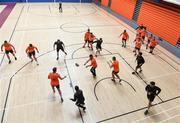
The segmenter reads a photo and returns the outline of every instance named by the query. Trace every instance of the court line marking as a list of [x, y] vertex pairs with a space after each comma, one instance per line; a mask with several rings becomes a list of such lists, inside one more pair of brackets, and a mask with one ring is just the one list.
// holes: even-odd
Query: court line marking
[[[170, 111], [175, 109], [180, 108], [180, 105], [170, 108], [167, 109], [162, 111], [148, 116], [140, 119], [138, 120], [133, 121], [132, 123], [136, 123], [140, 121], [142, 121], [157, 115]], [[179, 115], [180, 115], [180, 114], [179, 113]], [[169, 119], [169, 118], [168, 117], [168, 119]]]
[[[120, 117], [133, 113], [143, 110], [147, 108], [147, 106], [145, 107], [139, 108], [135, 110], [134, 110], [121, 114], [110, 117], [103, 120], [98, 121], [95, 123], [99, 123], [107, 121]], [[151, 106], [153, 107], [157, 105], [163, 104], [170, 101], [180, 98], [180, 96], [176, 96], [176, 97], [168, 99], [169, 100], [165, 100], [162, 102], [154, 104]]]
[[176, 115], [175, 115], [169, 118], [162, 121], [159, 122], [162, 123], [172, 119], [180, 116], [180, 114]]
[[[22, 14], [22, 10], [24, 9], [24, 6], [23, 6], [18, 17], [12, 32], [10, 37], [8, 41], [11, 42], [13, 36], [19, 21]], [[2, 65], [5, 55], [5, 53], [4, 53], [0, 63], [0, 67]]]
[[[18, 69], [17, 73], [16, 71], [14, 75], [12, 75], [12, 78], [11, 76], [10, 80], [8, 88], [8, 91], [6, 97], [6, 101], [8, 99], [9, 92], [11, 83], [14, 76], [26, 66], [30, 63], [32, 62], [27, 62], [26, 64], [19, 69]], [[50, 50], [52, 51], [48, 51], [42, 54], [37, 57], [38, 58], [47, 54], [55, 50]], [[180, 96], [178, 97], [172, 98], [168, 100], [168, 101], [173, 100], [180, 97]], [[78, 44], [72, 44], [67, 46], [70, 46], [78, 45], [82, 44], [82, 43]], [[4, 106], [3, 114], [5, 113], [6, 106], [5, 108]], [[3, 117], [1, 120], [2, 122], [0, 123], [3, 123], [4, 116], [4, 114]], [[167, 102], [167, 101], [166, 99], [165, 101], [159, 103], [161, 103]], [[82, 118], [83, 123], [84, 123], [84, 121]], [[121, 55], [119, 53], [116, 54]], [[66, 59], [65, 58], [65, 60], [66, 60]], [[7, 103], [8, 102], [6, 102], [6, 103]]]
[[[103, 78], [96, 82], [96, 83], [94, 87], [94, 94], [97, 101], [99, 101], [98, 97], [96, 93], [96, 88], [98, 84], [104, 80], [108, 79], [112, 79], [112, 77], [107, 77]], [[123, 81], [126, 83], [136, 92], [135, 88], [127, 81], [123, 79], [121, 79], [123, 83]]]

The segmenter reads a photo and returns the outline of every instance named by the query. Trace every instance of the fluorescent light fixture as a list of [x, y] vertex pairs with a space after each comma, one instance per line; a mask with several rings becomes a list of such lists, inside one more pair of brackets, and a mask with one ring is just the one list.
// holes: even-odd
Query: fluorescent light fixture
[[165, 1], [179, 5], [180, 5], [180, 0], [163, 0]]

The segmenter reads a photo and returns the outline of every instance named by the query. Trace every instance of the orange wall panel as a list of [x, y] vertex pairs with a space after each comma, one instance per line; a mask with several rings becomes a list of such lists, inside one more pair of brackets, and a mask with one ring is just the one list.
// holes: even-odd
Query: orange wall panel
[[174, 45], [176, 45], [178, 39], [180, 35], [180, 13], [175, 12], [158, 6], [145, 2], [143, 2], [140, 13], [139, 12], [138, 24], [139, 24], [143, 23], [146, 27], [147, 26], [148, 31], [155, 33], [157, 35], [162, 38], [166, 40], [170, 43]]
[[101, 5], [106, 6], [108, 6], [109, 0], [101, 0]]
[[133, 16], [133, 13], [135, 6], [137, 0], [112, 0], [111, 7], [112, 10], [122, 15], [131, 20]]

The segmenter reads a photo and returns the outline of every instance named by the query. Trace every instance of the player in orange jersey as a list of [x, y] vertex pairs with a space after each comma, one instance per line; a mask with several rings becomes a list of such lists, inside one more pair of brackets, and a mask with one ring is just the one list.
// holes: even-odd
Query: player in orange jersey
[[89, 38], [90, 49], [93, 50], [93, 42], [96, 38], [94, 34], [92, 33], [90, 33]]
[[135, 54], [134, 53], [135, 57], [137, 54], [137, 50], [139, 55], [139, 53], [141, 48], [141, 42], [142, 44], [141, 39], [142, 38], [138, 37], [134, 40], [135, 44], [135, 47], [133, 51]]
[[59, 93], [61, 100], [61, 102], [63, 102], [62, 93], [60, 89], [59, 79], [64, 80], [62, 79], [66, 78], [66, 76], [62, 77], [61, 78], [60, 74], [57, 73], [57, 68], [55, 67], [51, 70], [54, 72], [49, 73], [48, 78], [49, 79], [51, 80], [51, 83], [50, 83], [54, 94], [55, 92], [55, 87], [56, 87]]
[[142, 29], [140, 33], [140, 37], [142, 38], [142, 44], [144, 44], [145, 37], [147, 37], [147, 33], [146, 28], [145, 26], [144, 29]]
[[91, 34], [89, 33], [91, 33], [90, 30], [91, 29], [88, 29], [84, 36], [84, 40], [85, 42], [83, 46], [84, 49], [85, 47], [85, 46], [88, 42], [88, 48], [89, 46], [89, 38]]
[[96, 60], [91, 53], [89, 56], [89, 59], [85, 62], [84, 66], [85, 65], [90, 61], [91, 61], [91, 64], [86, 66], [86, 68], [91, 66], [91, 69], [90, 70], [94, 78], [95, 76], [96, 78], [96, 72], [97, 64]]
[[[3, 53], [3, 46], [5, 50], [5, 53], [9, 61], [9, 65], [11, 62], [11, 60], [9, 54], [10, 52], [14, 57], [16, 61], [17, 59], [15, 55], [16, 51], [14, 46], [8, 42], [7, 41], [3, 41], [5, 42], [1, 45], [1, 50]], [[13, 50], [14, 50], [14, 51], [13, 52]]]
[[153, 51], [157, 44], [158, 44], [154, 36], [150, 41], [150, 45], [149, 49], [150, 47], [150, 52], [149, 53], [153, 54]]
[[119, 38], [121, 35], [122, 37], [122, 47], [126, 47], [126, 42], [129, 38], [129, 36], [127, 32], [126, 31], [125, 29], [124, 32], [120, 34]]
[[[112, 68], [113, 68], [112, 75], [112, 79], [111, 80], [115, 82], [115, 75], [119, 80], [119, 82], [121, 82], [121, 80], [118, 74], [119, 72], [119, 61], [115, 59], [117, 58], [116, 57], [112, 57], [113, 62], [112, 60], [111, 62], [110, 60], [111, 64], [108, 63], [111, 69]], [[121, 84], [122, 83], [120, 83], [120, 84]]]
[[147, 41], [146, 48], [147, 50], [150, 43], [151, 39], [152, 41], [153, 35], [151, 34], [148, 38]]
[[[29, 44], [28, 48], [27, 46], [26, 52], [28, 56], [31, 60], [32, 63], [33, 59], [34, 58], [34, 59], [37, 63], [37, 65], [39, 65], [37, 59], [35, 55], [35, 48], [38, 53], [39, 53], [38, 49], [36, 48], [38, 47], [36, 47], [31, 44]], [[33, 55], [33, 58], [32, 57]]]

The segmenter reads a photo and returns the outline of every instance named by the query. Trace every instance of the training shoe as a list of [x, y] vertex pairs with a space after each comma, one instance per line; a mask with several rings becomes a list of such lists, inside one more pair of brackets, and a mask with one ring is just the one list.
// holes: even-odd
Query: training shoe
[[16, 60], [17, 60], [16, 56], [15, 59]]
[[60, 59], [59, 58], [58, 56], [56, 60]]
[[65, 54], [66, 55], [67, 55], [66, 51]]
[[61, 100], [62, 103], [64, 101], [62, 97]]
[[138, 71], [141, 73], [142, 71], [143, 70]]
[[84, 113], [86, 109], [86, 108], [85, 106], [83, 109]]
[[147, 109], [144, 113], [144, 115], [147, 115], [148, 114], [148, 110]]
[[115, 82], [115, 79], [110, 79], [114, 82]]
[[11, 60], [9, 60], [9, 65], [11, 62]]

